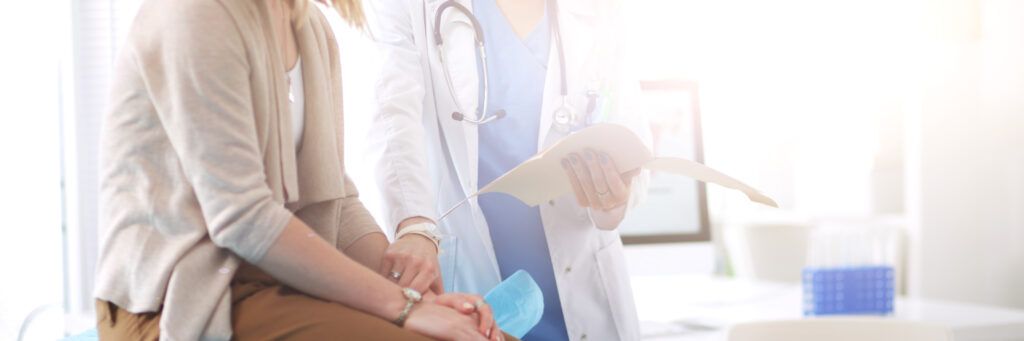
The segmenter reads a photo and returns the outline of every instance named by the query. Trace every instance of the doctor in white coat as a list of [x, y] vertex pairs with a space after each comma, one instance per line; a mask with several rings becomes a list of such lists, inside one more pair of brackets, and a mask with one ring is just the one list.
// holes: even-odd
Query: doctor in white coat
[[600, 150], [582, 150], [562, 162], [576, 191], [535, 208], [519, 207], [501, 194], [489, 194], [472, 200], [439, 222], [439, 216], [497, 175], [581, 127], [598, 122], [613, 122], [631, 127], [644, 141], [650, 141], [649, 126], [633, 100], [639, 88], [627, 79], [618, 58], [621, 51], [617, 1], [607, 0], [375, 0], [370, 15], [371, 32], [381, 48], [384, 66], [376, 89], [378, 105], [368, 141], [377, 160], [376, 176], [385, 202], [385, 228], [396, 235], [379, 272], [412, 288], [485, 293], [520, 267], [527, 268], [545, 291], [545, 319], [524, 339], [639, 340], [639, 328], [621, 241], [616, 229], [628, 210], [646, 192], [647, 174], [638, 170], [618, 169]]

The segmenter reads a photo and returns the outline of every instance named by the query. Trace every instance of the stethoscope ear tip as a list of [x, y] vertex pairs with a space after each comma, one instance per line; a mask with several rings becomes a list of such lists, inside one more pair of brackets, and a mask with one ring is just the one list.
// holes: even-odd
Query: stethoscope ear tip
[[462, 113], [455, 111], [457, 112], [453, 112], [451, 116], [452, 118], [453, 119], [457, 121], [462, 121], [464, 117]]
[[495, 120], [500, 119], [506, 116], [506, 112], [504, 109], [500, 109], [496, 111], [495, 116]]

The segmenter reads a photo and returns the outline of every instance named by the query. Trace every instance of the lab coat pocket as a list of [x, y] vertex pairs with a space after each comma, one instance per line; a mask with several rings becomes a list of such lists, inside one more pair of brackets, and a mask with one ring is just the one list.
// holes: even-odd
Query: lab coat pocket
[[622, 241], [616, 240], [611, 244], [607, 245], [596, 253], [596, 259], [604, 287], [612, 310], [611, 312], [620, 340], [639, 340], [640, 336], [638, 318], [633, 297], [628, 273], [625, 263]]
[[440, 235], [441, 239], [439, 247], [438, 259], [445, 292], [458, 292], [458, 288], [456, 284], [458, 245], [458, 238], [454, 235], [448, 234]]

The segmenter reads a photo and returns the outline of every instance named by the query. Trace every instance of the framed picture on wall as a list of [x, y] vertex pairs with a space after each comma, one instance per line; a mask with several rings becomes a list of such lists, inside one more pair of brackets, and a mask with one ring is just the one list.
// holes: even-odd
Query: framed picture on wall
[[[631, 210], [619, 228], [624, 244], [638, 244], [710, 241], [710, 233], [705, 184], [687, 177], [652, 171], [646, 200], [640, 205]], [[703, 163], [703, 156], [698, 85], [695, 81], [683, 80], [641, 81], [642, 98], [650, 123], [653, 136], [653, 151], [655, 155], [680, 157]]]

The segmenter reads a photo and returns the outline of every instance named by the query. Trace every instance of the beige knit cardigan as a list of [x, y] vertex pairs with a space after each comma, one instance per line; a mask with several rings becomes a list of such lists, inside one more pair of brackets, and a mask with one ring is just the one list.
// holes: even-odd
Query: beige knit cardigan
[[161, 311], [161, 340], [227, 340], [232, 336], [229, 282], [242, 261], [258, 262], [294, 214], [340, 250], [366, 234], [381, 231], [358, 199], [356, 190], [344, 172], [341, 82], [337, 45], [325, 17], [313, 6], [296, 32], [303, 73], [306, 115], [301, 150], [296, 153], [292, 135], [286, 74], [268, 12], [268, 0], [146, 0], [141, 7], [115, 66], [110, 110], [105, 116], [101, 145], [100, 226], [107, 232], [97, 268], [96, 296], [134, 313]]

